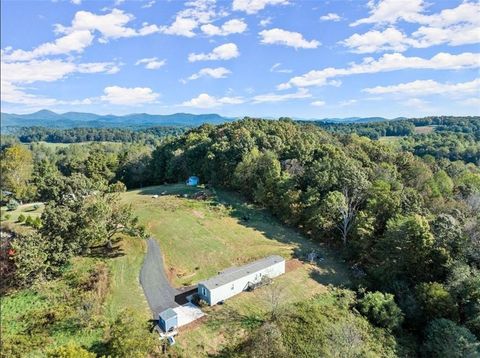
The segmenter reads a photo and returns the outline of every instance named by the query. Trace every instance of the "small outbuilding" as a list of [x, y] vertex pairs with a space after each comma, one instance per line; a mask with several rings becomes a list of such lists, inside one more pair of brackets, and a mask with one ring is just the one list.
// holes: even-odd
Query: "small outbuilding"
[[172, 308], [168, 308], [160, 313], [159, 316], [159, 325], [161, 329], [165, 332], [168, 332], [173, 330], [177, 328], [178, 326], [178, 318], [177, 314]]
[[211, 306], [223, 301], [237, 294], [255, 287], [262, 282], [265, 278], [270, 279], [285, 273], [285, 259], [277, 255], [274, 255], [261, 259], [239, 267], [231, 267], [221, 272], [217, 275], [207, 280], [203, 281], [198, 284], [198, 296]]
[[199, 183], [199, 177], [195, 176], [190, 176], [186, 182], [186, 185], [189, 186], [197, 186]]

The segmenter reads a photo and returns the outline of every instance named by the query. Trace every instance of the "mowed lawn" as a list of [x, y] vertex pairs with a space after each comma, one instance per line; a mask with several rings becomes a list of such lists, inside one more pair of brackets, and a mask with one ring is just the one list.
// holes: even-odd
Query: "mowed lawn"
[[191, 194], [204, 189], [187, 187], [181, 184], [150, 187], [122, 193], [122, 201], [131, 204], [140, 221], [159, 242], [171, 282], [174, 286], [191, 285], [216, 274], [220, 270], [274, 254], [280, 254], [288, 260], [294, 257], [302, 258], [314, 249], [323, 259], [317, 266], [295, 261], [294, 265], [288, 264], [288, 272], [274, 280], [274, 285], [243, 293], [228, 300], [222, 305], [205, 309], [207, 315], [205, 319], [180, 331], [174, 350], [182, 356], [191, 356], [200, 357], [218, 353], [228, 343], [239, 338], [271, 310], [269, 299], [272, 289], [276, 289], [283, 305], [307, 299], [327, 290], [327, 285], [346, 286], [350, 284], [348, 271], [343, 262], [320, 244], [309, 240], [295, 231], [281, 224], [264, 210], [247, 203], [234, 193], [219, 190], [213, 191], [213, 197], [205, 201], [192, 199]]
[[189, 195], [200, 189], [189, 188], [181, 184], [176, 185], [158, 186], [128, 192], [123, 195], [124, 202], [131, 203], [140, 220], [159, 243], [165, 259], [166, 269], [171, 281], [175, 286], [190, 285], [207, 278], [228, 267], [241, 264], [273, 254], [279, 254], [286, 258], [292, 257], [295, 253], [306, 254], [314, 248], [318, 249], [318, 245], [311, 242], [296, 232], [280, 224], [266, 212], [245, 203], [233, 194], [221, 191], [216, 191], [216, 197], [205, 201], [182, 197], [184, 194]]

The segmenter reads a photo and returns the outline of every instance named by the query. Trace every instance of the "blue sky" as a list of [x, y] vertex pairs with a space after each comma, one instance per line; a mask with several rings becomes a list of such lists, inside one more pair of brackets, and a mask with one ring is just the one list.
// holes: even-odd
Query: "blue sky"
[[460, 1], [384, 0], [360, 1], [241, 0], [143, 1], [90, 1], [82, 0], [30, 1], [4, 0], [1, 8], [2, 88], [2, 112], [24, 113], [46, 108], [59, 112], [74, 111], [121, 114], [140, 112], [164, 114], [177, 112], [214, 113], [230, 116], [252, 116], [310, 118], [363, 116], [377, 116], [476, 115], [480, 114], [480, 2], [471, 0]]

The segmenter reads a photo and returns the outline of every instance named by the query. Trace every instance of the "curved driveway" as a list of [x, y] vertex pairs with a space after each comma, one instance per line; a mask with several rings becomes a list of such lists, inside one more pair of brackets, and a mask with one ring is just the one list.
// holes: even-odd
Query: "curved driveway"
[[179, 306], [175, 301], [175, 296], [181, 292], [170, 286], [169, 282], [165, 273], [163, 259], [161, 254], [159, 245], [154, 238], [149, 238], [147, 242], [148, 247], [144, 262], [140, 272], [140, 282], [142, 286], [149, 305], [153, 315], [154, 319], [158, 319], [158, 314], [168, 308], [174, 308]]

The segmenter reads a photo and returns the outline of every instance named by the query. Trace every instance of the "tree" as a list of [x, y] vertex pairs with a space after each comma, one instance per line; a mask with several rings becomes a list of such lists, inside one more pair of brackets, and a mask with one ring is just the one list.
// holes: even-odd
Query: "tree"
[[436, 318], [447, 318], [453, 320], [458, 320], [458, 308], [454, 300], [451, 296], [449, 292], [445, 289], [443, 285], [437, 282], [430, 283], [422, 283], [417, 288], [417, 297], [425, 316], [425, 321], [429, 321]]
[[45, 273], [48, 267], [47, 260], [47, 254], [46, 249], [49, 244], [49, 242], [45, 240], [37, 233], [32, 233], [27, 235], [18, 235], [12, 240], [11, 247], [14, 253], [13, 260], [15, 267], [15, 283], [20, 286], [30, 284]]
[[33, 166], [33, 160], [31, 151], [21, 144], [16, 144], [3, 150], [0, 156], [0, 170], [2, 174], [1, 177], [0, 186], [3, 190], [12, 191], [17, 199], [25, 199], [32, 196], [34, 189], [29, 182], [32, 178]]
[[473, 334], [466, 328], [457, 325], [453, 322], [442, 318], [431, 321], [425, 332], [425, 339], [422, 348], [422, 352], [425, 357], [452, 358], [478, 357], [480, 354], [480, 344]]
[[135, 318], [135, 313], [127, 309], [123, 311], [116, 317], [115, 321], [111, 324], [107, 333], [107, 346], [108, 354], [114, 357], [120, 357], [143, 358], [149, 356], [158, 350], [158, 342], [152, 333], [149, 333], [149, 329], [146, 324]]
[[401, 324], [403, 320], [403, 314], [401, 310], [394, 301], [394, 296], [391, 294], [385, 294], [381, 292], [368, 292], [358, 303], [358, 310], [371, 321], [375, 325], [391, 330], [398, 328]]
[[284, 358], [289, 356], [282, 340], [282, 334], [278, 326], [272, 322], [266, 322], [257, 330], [255, 335], [248, 341], [244, 350], [248, 355], [249, 357], [256, 358]]
[[80, 174], [65, 178], [65, 182], [54, 199], [47, 204], [41, 218], [42, 225], [40, 231], [43, 236], [48, 239], [49, 243], [47, 250], [50, 267], [58, 268], [66, 264], [73, 255], [88, 253], [92, 247], [104, 245], [111, 249], [111, 239], [120, 232], [137, 235], [143, 234], [142, 228], [138, 226], [138, 220], [133, 215], [132, 208], [121, 203], [115, 189], [117, 185], [106, 186], [102, 183], [98, 184]]
[[376, 271], [376, 277], [381, 282], [388, 285], [397, 280], [403, 280], [414, 283], [428, 280], [433, 278], [433, 260], [432, 256], [435, 239], [430, 231], [430, 227], [427, 220], [423, 217], [419, 215], [400, 216], [388, 220], [385, 234], [379, 240], [375, 247]]
[[95, 358], [96, 354], [90, 352], [75, 343], [71, 342], [70, 343], [57, 347], [47, 352], [47, 357], [50, 358]]
[[17, 219], [18, 224], [19, 223], [23, 223], [25, 220], [26, 219], [24, 215], [22, 214], [20, 214]]

